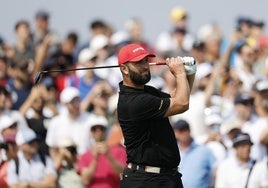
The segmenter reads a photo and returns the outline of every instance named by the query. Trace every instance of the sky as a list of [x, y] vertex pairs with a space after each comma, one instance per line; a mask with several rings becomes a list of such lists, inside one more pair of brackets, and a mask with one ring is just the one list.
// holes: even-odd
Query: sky
[[130, 18], [134, 17], [138, 18], [142, 21], [144, 29], [144, 36], [149, 42], [153, 43], [159, 33], [170, 30], [170, 25], [169, 14], [171, 9], [176, 6], [183, 6], [189, 15], [189, 30], [194, 34], [202, 25], [213, 22], [218, 23], [224, 35], [228, 38], [235, 25], [235, 21], [238, 16], [248, 16], [256, 20], [263, 20], [268, 26], [268, 15], [267, 13], [268, 1], [262, 0], [255, 1], [243, 0], [185, 0], [109, 0], [22, 0], [10, 0], [1, 2], [0, 13], [0, 34], [8, 43], [14, 43], [15, 39], [14, 26], [17, 21], [21, 19], [25, 19], [29, 21], [33, 30], [34, 28], [34, 14], [40, 9], [46, 9], [50, 14], [50, 28], [56, 31], [63, 38], [70, 31], [74, 31], [78, 33], [80, 38], [79, 42], [86, 41], [89, 37], [89, 25], [92, 20], [97, 18], [101, 18], [111, 24], [115, 30], [122, 30], [126, 21]]

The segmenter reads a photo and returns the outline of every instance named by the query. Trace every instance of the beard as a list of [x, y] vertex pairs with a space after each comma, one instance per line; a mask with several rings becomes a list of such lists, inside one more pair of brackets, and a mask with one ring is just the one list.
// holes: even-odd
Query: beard
[[129, 69], [129, 73], [131, 81], [136, 85], [143, 85], [149, 82], [151, 78], [151, 76], [150, 71], [147, 71], [146, 74], [141, 74], [133, 71]]

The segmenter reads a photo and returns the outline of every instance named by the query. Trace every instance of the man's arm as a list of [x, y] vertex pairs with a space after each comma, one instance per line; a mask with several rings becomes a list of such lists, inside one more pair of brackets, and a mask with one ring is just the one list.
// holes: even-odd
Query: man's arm
[[186, 68], [183, 63], [180, 57], [176, 57], [178, 58], [173, 58], [167, 59], [167, 64], [171, 72], [174, 76], [176, 81], [176, 89], [174, 94], [170, 99], [170, 105], [164, 117], [168, 117], [177, 114], [182, 113], [188, 110], [189, 106], [190, 93], [192, 88], [195, 76], [195, 71], [192, 73], [187, 75]]

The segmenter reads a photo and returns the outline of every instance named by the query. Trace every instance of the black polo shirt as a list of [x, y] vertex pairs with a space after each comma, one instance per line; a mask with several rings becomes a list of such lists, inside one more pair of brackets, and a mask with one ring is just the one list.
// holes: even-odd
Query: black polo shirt
[[163, 117], [170, 106], [170, 95], [162, 92], [150, 86], [145, 86], [144, 90], [142, 89], [136, 89], [123, 85], [121, 81], [119, 84], [120, 92], [119, 90], [118, 111], [118, 118], [123, 132], [127, 154], [127, 163], [133, 163], [142, 165], [146, 165], [169, 168], [173, 168], [179, 166], [180, 158], [179, 151], [173, 130], [168, 118]]

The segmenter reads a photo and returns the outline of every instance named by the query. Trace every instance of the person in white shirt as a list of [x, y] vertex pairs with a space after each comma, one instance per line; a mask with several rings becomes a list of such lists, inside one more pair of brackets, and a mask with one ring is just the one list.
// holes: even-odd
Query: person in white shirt
[[96, 121], [98, 119], [105, 121], [104, 118], [101, 118], [95, 115], [91, 114], [87, 112], [80, 112], [80, 94], [78, 89], [74, 87], [67, 87], [60, 93], [60, 100], [62, 104], [66, 107], [66, 111], [62, 111], [59, 115], [52, 118], [48, 126], [48, 130], [46, 138], [46, 142], [49, 147], [49, 153], [52, 158], [53, 162], [57, 157], [59, 145], [60, 140], [65, 137], [69, 137], [72, 138], [77, 147], [77, 154], [81, 154], [88, 150], [92, 146], [93, 140], [88, 133], [90, 129], [91, 123], [92, 121]]
[[34, 131], [29, 128], [19, 131], [16, 135], [16, 142], [19, 147], [19, 150], [17, 155], [17, 159], [11, 160], [8, 164], [7, 174], [8, 180], [8, 184], [10, 188], [26, 187], [28, 188], [33, 187], [37, 187], [56, 188], [57, 182], [57, 175], [52, 162], [50, 158], [38, 152], [39, 148], [38, 138]]
[[250, 173], [254, 171], [255, 165], [254, 165], [256, 161], [251, 158], [250, 157], [250, 150], [253, 143], [251, 141], [250, 137], [247, 133], [243, 133], [241, 132], [234, 137], [233, 142], [233, 146], [235, 151], [235, 155], [226, 159], [219, 164], [216, 172], [215, 187], [216, 188], [246, 188], [244, 187], [251, 188], [257, 188], [251, 185], [253, 184], [252, 180], [257, 178], [254, 176], [258, 176], [258, 174], [254, 173]]

